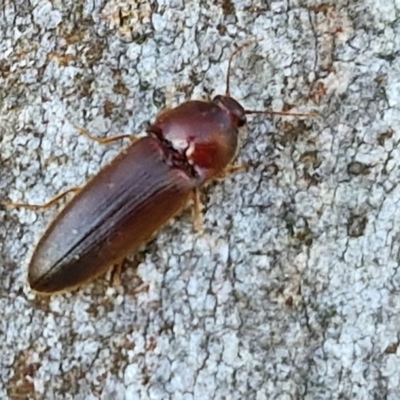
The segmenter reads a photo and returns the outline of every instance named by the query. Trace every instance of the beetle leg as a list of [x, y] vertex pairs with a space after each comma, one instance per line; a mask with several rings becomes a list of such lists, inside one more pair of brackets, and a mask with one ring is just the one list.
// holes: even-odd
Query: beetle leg
[[245, 171], [249, 168], [251, 164], [247, 163], [243, 164], [237, 165], [230, 165], [225, 168], [220, 175], [217, 176], [216, 179], [219, 180], [224, 178], [232, 173]]
[[235, 165], [231, 165], [227, 166], [223, 172], [224, 176], [226, 176], [232, 173], [245, 171], [249, 168], [250, 164], [246, 164]]
[[113, 266], [111, 270], [111, 277], [110, 282], [111, 280], [111, 286], [121, 286], [121, 276], [122, 270], [123, 260]]
[[202, 209], [203, 208], [202, 203], [200, 197], [200, 192], [198, 189], [194, 189], [193, 192], [192, 196], [193, 202], [192, 215], [193, 219], [194, 229], [197, 232], [202, 232], [204, 228], [203, 224]]
[[75, 128], [77, 129], [79, 133], [88, 138], [94, 141], [99, 144], [104, 145], [108, 144], [124, 139], [128, 139], [133, 143], [138, 140], [138, 138], [132, 135], [128, 134], [124, 134], [103, 138], [99, 138], [94, 136], [89, 133], [89, 131], [84, 128], [83, 128], [76, 126]]
[[174, 95], [176, 92], [176, 87], [175, 87], [171, 85], [167, 85], [165, 93], [165, 108], [168, 109], [172, 108], [174, 104]]
[[68, 189], [57, 195], [44, 204], [39, 205], [23, 203], [9, 202], [2, 203], [5, 207], [12, 208], [25, 208], [33, 210], [41, 210], [49, 208], [59, 201], [61, 199], [70, 193], [76, 193], [82, 189], [79, 187], [74, 187], [69, 189]]

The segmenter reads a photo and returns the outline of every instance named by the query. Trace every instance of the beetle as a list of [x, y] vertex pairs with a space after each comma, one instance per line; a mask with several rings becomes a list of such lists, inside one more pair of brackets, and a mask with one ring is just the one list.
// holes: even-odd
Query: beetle
[[[147, 136], [137, 139], [87, 183], [68, 203], [50, 224], [35, 249], [28, 268], [28, 282], [33, 290], [42, 294], [50, 294], [74, 289], [104, 273], [113, 265], [120, 263], [126, 256], [150, 240], [163, 225], [185, 208], [195, 191], [214, 178], [223, 174], [236, 156], [239, 146], [239, 129], [246, 124], [246, 114], [264, 113], [285, 115], [289, 113], [245, 110], [229, 93], [229, 77], [233, 56], [250, 42], [237, 48], [231, 55], [229, 60], [225, 95], [218, 95], [211, 101], [188, 101], [175, 108], [163, 111], [147, 129]], [[61, 194], [47, 204], [53, 203], [65, 194]]]

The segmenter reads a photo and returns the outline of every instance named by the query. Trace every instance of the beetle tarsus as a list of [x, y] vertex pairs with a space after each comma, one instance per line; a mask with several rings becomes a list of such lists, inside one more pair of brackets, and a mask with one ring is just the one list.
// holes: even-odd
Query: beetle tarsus
[[199, 233], [203, 233], [204, 229], [203, 219], [202, 208], [203, 210], [203, 205], [200, 198], [200, 193], [199, 189], [195, 189], [194, 188], [192, 197], [193, 199], [193, 205], [192, 210], [193, 224], [194, 230]]

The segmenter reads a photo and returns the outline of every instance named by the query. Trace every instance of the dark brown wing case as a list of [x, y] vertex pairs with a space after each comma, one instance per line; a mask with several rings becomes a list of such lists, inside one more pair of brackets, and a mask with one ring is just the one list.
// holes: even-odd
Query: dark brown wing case
[[124, 151], [97, 175], [68, 203], [64, 209], [52, 223], [38, 244], [29, 267], [28, 280], [33, 289], [40, 292], [51, 293], [73, 288], [103, 273], [113, 264], [119, 261], [148, 240], [172, 217], [186, 205], [194, 185], [184, 172], [168, 164], [167, 157], [160, 141], [151, 137], [146, 137], [139, 140]]

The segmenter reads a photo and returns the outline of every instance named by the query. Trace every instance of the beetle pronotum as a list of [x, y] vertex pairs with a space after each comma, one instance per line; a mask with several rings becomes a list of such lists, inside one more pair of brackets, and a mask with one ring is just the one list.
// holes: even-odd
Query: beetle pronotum
[[[184, 208], [196, 190], [210, 180], [224, 173], [236, 155], [239, 144], [239, 130], [246, 122], [246, 114], [268, 114], [309, 116], [309, 114], [292, 114], [280, 112], [246, 110], [230, 96], [229, 82], [232, 60], [235, 54], [250, 43], [246, 43], [235, 50], [230, 56], [226, 81], [226, 94], [217, 96], [211, 101], [188, 101], [175, 108], [164, 110], [147, 130], [148, 136], [136, 140], [107, 165], [78, 192], [49, 226], [40, 240], [33, 254], [28, 271], [28, 282], [35, 291], [48, 294], [73, 289], [105, 272], [109, 267], [120, 262], [130, 253], [146, 242], [169, 220]], [[66, 191], [48, 203], [52, 204], [66, 193]], [[117, 137], [103, 140], [109, 142], [121, 137]], [[16, 207], [25, 205], [10, 203]]]

